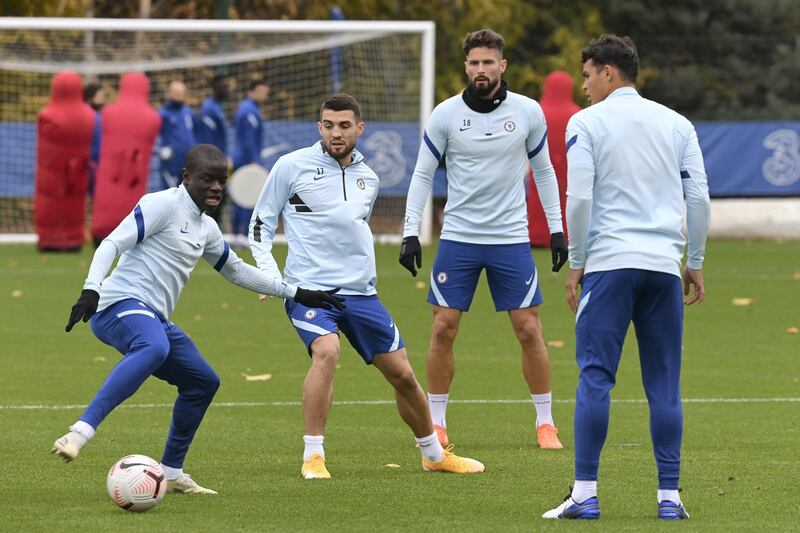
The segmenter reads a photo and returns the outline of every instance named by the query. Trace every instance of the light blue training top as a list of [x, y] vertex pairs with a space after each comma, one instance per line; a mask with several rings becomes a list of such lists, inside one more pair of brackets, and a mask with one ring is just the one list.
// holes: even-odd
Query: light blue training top
[[249, 234], [252, 251], [259, 267], [273, 277], [281, 274], [271, 252], [279, 215], [283, 220], [283, 226], [288, 245], [288, 254], [284, 274], [287, 283], [313, 289], [341, 288], [341, 294], [360, 295], [376, 294], [376, 273], [373, 238], [368, 222], [380, 187], [379, 177], [366, 165], [362, 154], [354, 149], [352, 162], [344, 169], [318, 142], [310, 147], [297, 150], [278, 159], [272, 170], [255, 206]]
[[633, 87], [623, 87], [615, 90], [604, 100], [572, 116], [566, 130], [568, 163], [567, 222], [570, 237], [569, 258], [571, 269], [583, 268], [588, 272], [633, 268], [669, 273], [679, 276], [686, 240], [682, 231], [685, 204], [688, 233], [688, 267], [695, 269], [702, 268], [709, 225], [710, 204], [704, 163], [694, 128], [690, 121], [665, 106], [641, 97]]
[[[283, 283], [279, 277], [271, 277], [242, 261], [224, 240], [216, 222], [199, 209], [183, 185], [143, 196], [136, 207], [102, 243], [95, 252], [84, 287], [100, 293], [98, 312], [123, 299], [134, 298], [150, 306], [164, 318], [168, 318], [174, 309], [181, 292], [201, 256], [230, 282], [260, 293], [292, 298], [296, 292], [296, 287]], [[116, 257], [121, 255], [120, 261], [109, 277], [104, 278]]]
[[541, 107], [534, 100], [509, 91], [505, 100], [493, 111], [481, 114], [467, 106], [460, 94], [452, 97], [436, 106], [426, 127], [408, 194], [403, 236], [418, 236], [424, 206], [432, 186], [433, 176], [441, 158], [445, 157], [448, 185], [444, 221], [441, 238], [461, 242], [483, 244], [512, 244], [529, 242], [525, 187], [530, 162], [534, 172], [534, 177], [551, 233], [563, 232], [557, 180], [549, 157], [546, 122]]

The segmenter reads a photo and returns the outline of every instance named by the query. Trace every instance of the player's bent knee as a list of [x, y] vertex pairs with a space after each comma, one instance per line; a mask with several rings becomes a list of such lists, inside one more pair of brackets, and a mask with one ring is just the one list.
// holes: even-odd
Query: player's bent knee
[[211, 371], [206, 377], [204, 385], [204, 389], [206, 393], [209, 397], [213, 397], [218, 390], [221, 384], [221, 380], [219, 376], [215, 371], [211, 370]]

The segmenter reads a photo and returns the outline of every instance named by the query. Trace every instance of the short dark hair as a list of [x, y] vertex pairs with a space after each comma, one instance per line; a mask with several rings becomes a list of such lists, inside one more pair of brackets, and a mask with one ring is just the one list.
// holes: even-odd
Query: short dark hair
[[249, 91], [253, 91], [254, 90], [259, 86], [263, 85], [264, 86], [268, 86], [267, 82], [263, 79], [258, 79], [252, 81], [249, 86]]
[[334, 111], [342, 111], [349, 110], [353, 111], [357, 122], [360, 122], [361, 116], [359, 104], [355, 98], [348, 94], [344, 93], [339, 93], [331, 96], [323, 102], [320, 108], [320, 117], [323, 111], [327, 109]]
[[637, 49], [632, 39], [626, 35], [622, 37], [610, 34], [604, 34], [593, 40], [582, 50], [581, 59], [582, 64], [591, 59], [599, 69], [606, 65], [615, 66], [629, 82], [636, 82], [639, 68], [639, 61]]
[[226, 84], [227, 82], [227, 76], [219, 74], [213, 76], [210, 82], [210, 86], [213, 88], [220, 84]]
[[468, 33], [464, 38], [463, 43], [463, 49], [465, 56], [468, 55], [470, 50], [474, 48], [483, 47], [500, 50], [499, 51], [502, 56], [504, 45], [504, 39], [501, 35], [490, 29], [484, 29]]
[[185, 163], [185, 169], [191, 176], [202, 167], [211, 164], [217, 164], [227, 166], [227, 159], [220, 149], [213, 145], [209, 144], [198, 144], [190, 149], [186, 156]]
[[89, 83], [84, 87], [83, 96], [84, 102], [91, 103], [96, 94], [101, 90], [101, 85], [97, 83]]

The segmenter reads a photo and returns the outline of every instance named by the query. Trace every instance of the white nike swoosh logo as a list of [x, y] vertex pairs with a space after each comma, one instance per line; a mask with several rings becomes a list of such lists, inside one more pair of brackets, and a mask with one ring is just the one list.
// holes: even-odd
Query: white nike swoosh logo
[[533, 273], [530, 278], [525, 282], [526, 285], [530, 285], [532, 281], [533, 277]]

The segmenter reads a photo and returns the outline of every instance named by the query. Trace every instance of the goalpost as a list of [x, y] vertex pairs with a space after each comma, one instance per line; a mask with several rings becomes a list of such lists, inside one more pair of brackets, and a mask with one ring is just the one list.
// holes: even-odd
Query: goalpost
[[[358, 146], [381, 179], [381, 190], [370, 222], [378, 242], [400, 242], [406, 196], [424, 125], [433, 109], [434, 83], [435, 24], [430, 22], [188, 20], [31, 18], [0, 17], [0, 242], [34, 242], [33, 205], [36, 153], [36, 115], [48, 102], [52, 75], [65, 69], [80, 72], [85, 86], [89, 82], [100, 84], [109, 103], [116, 99], [121, 74], [136, 71], [147, 73], [151, 83], [150, 103], [157, 109], [163, 104], [165, 89], [171, 80], [182, 80], [188, 88], [188, 102], [196, 113], [210, 91], [210, 81], [216, 74], [228, 77], [232, 95], [223, 105], [229, 127], [229, 147], [233, 142], [233, 116], [240, 101], [247, 96], [249, 82], [264, 78], [270, 86], [270, 96], [263, 112], [267, 120], [262, 163], [268, 168], [283, 154], [317, 141], [316, 124], [320, 102], [335, 91], [349, 92], [359, 100], [367, 126]], [[424, 243], [432, 239], [432, 216], [429, 198], [420, 237]], [[155, 184], [159, 163], [155, 154], [151, 162], [150, 181]], [[89, 201], [87, 219], [92, 215]]]

